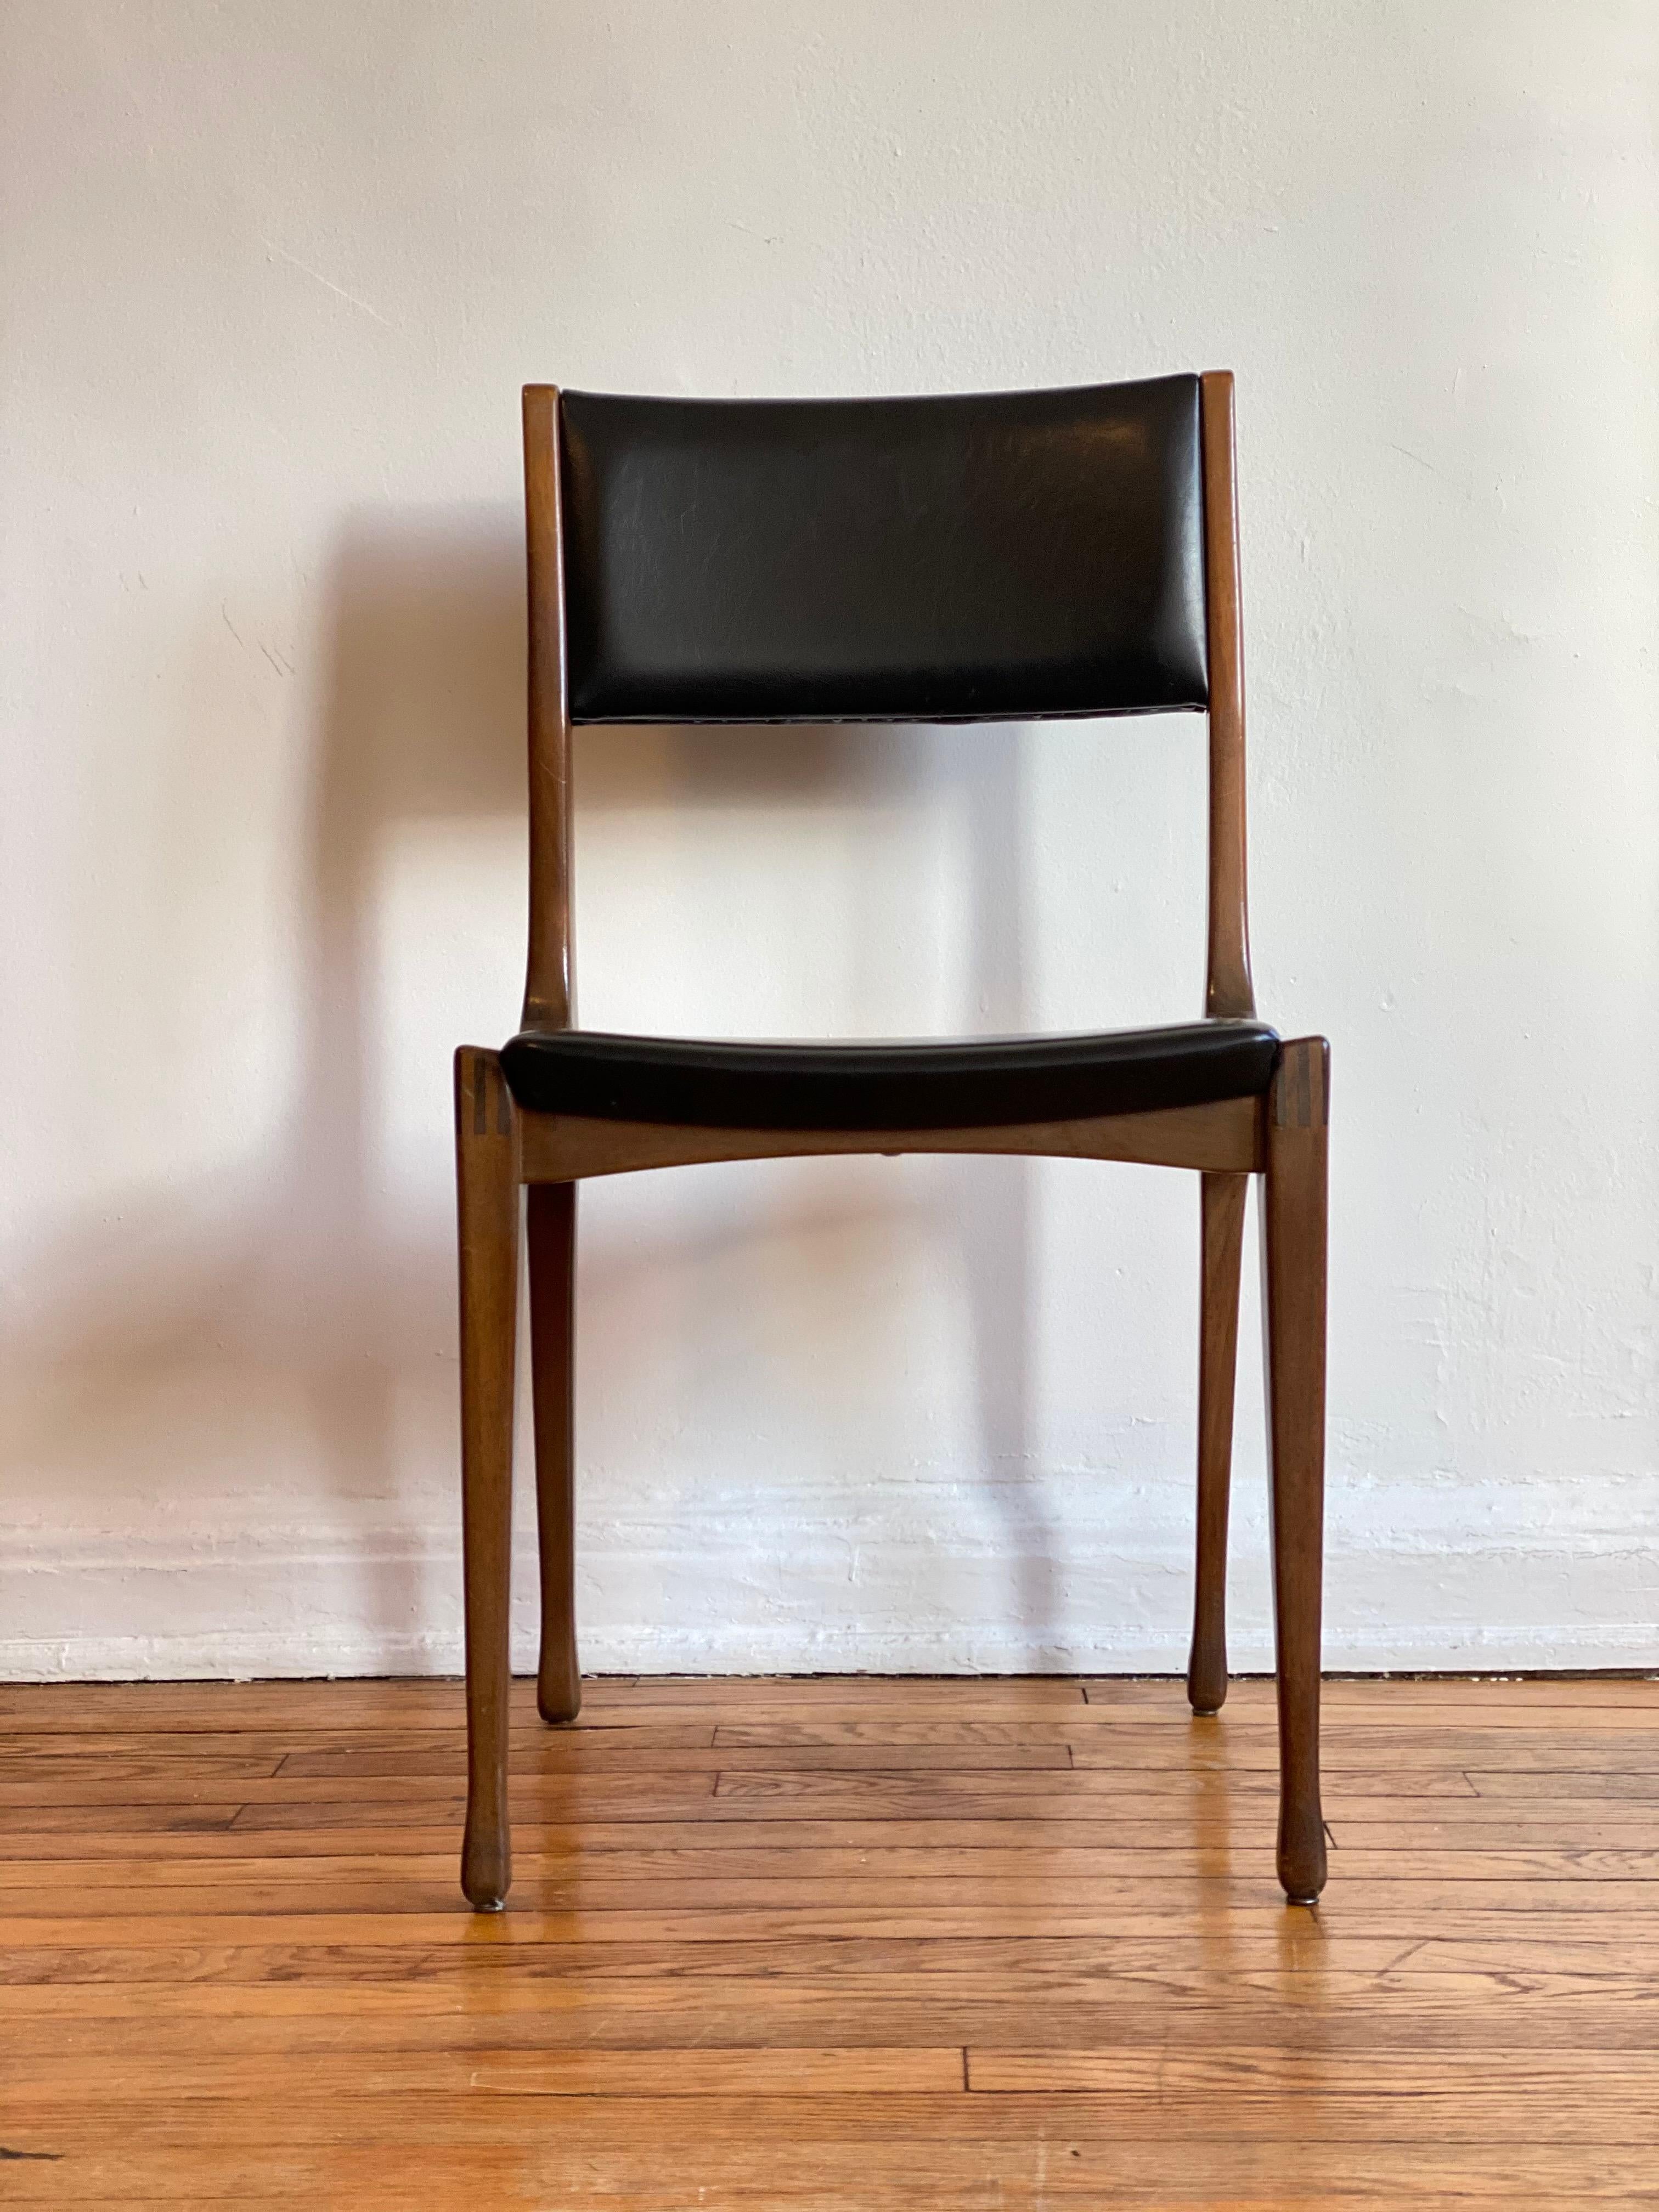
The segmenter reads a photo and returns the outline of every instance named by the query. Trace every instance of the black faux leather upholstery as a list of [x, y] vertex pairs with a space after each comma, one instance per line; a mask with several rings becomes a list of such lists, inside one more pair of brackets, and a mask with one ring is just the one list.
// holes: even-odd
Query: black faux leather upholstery
[[1218, 1020], [1145, 1031], [924, 1042], [732, 1042], [633, 1036], [580, 1030], [521, 1033], [504, 1048], [501, 1066], [519, 1105], [541, 1112], [735, 1128], [901, 1129], [975, 1127], [1168, 1109], [1266, 1092], [1279, 1041], [1272, 1030], [1252, 1020]]
[[1187, 375], [1106, 386], [948, 398], [768, 402], [660, 399], [565, 392], [562, 403], [569, 708], [575, 721], [1012, 720], [1201, 708], [1207, 703], [1198, 381]]

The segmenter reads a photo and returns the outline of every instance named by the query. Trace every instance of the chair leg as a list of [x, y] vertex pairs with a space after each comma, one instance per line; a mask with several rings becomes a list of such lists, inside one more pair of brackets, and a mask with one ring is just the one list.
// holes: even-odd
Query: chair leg
[[1282, 1047], [1270, 1092], [1264, 1217], [1266, 1328], [1280, 1771], [1278, 1872], [1288, 1899], [1300, 1905], [1315, 1903], [1326, 1881], [1326, 1847], [1320, 1796], [1319, 1731], [1325, 1410], [1328, 1048], [1323, 1039], [1300, 1039]]
[[550, 1724], [570, 1722], [580, 1710], [581, 1687], [575, 1633], [574, 1575], [574, 1304], [576, 1185], [567, 1183], [530, 1185], [526, 1203], [541, 1610], [538, 1698], [539, 1713]]
[[1206, 1172], [1201, 1178], [1201, 1305], [1198, 1431], [1196, 1565], [1193, 1634], [1187, 1678], [1188, 1701], [1196, 1714], [1212, 1715], [1219, 1711], [1227, 1695], [1225, 1617], [1228, 1524], [1243, 1235], [1248, 1178], [1243, 1173]]
[[477, 1911], [501, 1910], [511, 1880], [507, 1778], [510, 1675], [508, 1627], [512, 1505], [512, 1474], [520, 1206], [515, 1116], [495, 1054], [463, 1047], [455, 1063], [468, 1759], [468, 1796], [461, 1878], [464, 1893]]

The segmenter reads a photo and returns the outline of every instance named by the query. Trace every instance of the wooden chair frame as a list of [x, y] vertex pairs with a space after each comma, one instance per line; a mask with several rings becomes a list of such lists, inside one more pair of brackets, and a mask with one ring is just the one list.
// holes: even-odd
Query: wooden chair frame
[[[1318, 1753], [1323, 1479], [1328, 1048], [1321, 1037], [1282, 1043], [1267, 1095], [1155, 1112], [991, 1128], [869, 1131], [714, 1128], [532, 1113], [515, 1105], [495, 1051], [462, 1047], [455, 1060], [469, 1771], [461, 1885], [476, 1909], [498, 1910], [511, 1882], [507, 1778], [512, 1468], [521, 1204], [527, 1251], [541, 1599], [538, 1709], [551, 1724], [573, 1720], [581, 1700], [574, 1613], [573, 1405], [575, 1189], [583, 1178], [696, 1162], [842, 1153], [969, 1152], [1086, 1158], [1184, 1167], [1201, 1173], [1201, 1281], [1196, 1585], [1188, 1690], [1195, 1713], [1215, 1714], [1226, 1695], [1224, 1587], [1243, 1226], [1248, 1176], [1261, 1177], [1281, 1790], [1277, 1869], [1291, 1903], [1315, 1902], [1327, 1874]], [[525, 1027], [571, 1025], [570, 767], [557, 389], [531, 386], [524, 393], [529, 619], [530, 919]], [[1247, 921], [1243, 694], [1231, 373], [1200, 379], [1209, 708], [1207, 1016], [1254, 1016]]]

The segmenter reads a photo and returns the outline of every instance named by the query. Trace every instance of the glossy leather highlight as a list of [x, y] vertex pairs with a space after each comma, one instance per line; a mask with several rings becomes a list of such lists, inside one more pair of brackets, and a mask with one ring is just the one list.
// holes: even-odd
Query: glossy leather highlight
[[1274, 1031], [1256, 1021], [1212, 1021], [1135, 1032], [908, 1042], [735, 1042], [624, 1036], [580, 1030], [520, 1033], [503, 1048], [502, 1070], [518, 1104], [532, 1111], [714, 1127], [848, 1130], [984, 1127], [1164, 1109], [1266, 1092], [1279, 1043]]
[[564, 392], [562, 404], [569, 708], [574, 721], [766, 721], [1017, 720], [1202, 708], [1207, 702], [1199, 381], [1185, 375], [1115, 386], [949, 398], [771, 402], [681, 400]]

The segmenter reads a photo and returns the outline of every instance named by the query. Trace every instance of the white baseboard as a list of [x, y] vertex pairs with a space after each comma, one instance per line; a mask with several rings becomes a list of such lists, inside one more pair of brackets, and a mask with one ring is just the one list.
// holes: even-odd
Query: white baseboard
[[[842, 1499], [798, 1492], [760, 1516], [740, 1492], [581, 1529], [579, 1609], [582, 1662], [593, 1673], [1164, 1673], [1184, 1667], [1191, 1572], [1191, 1495], [1186, 1485], [1070, 1475], [988, 1499], [985, 1487], [912, 1488], [861, 1502], [854, 1522]], [[461, 1666], [459, 1564], [453, 1523], [387, 1525], [368, 1516], [352, 1529], [263, 1526], [185, 1545], [161, 1530], [65, 1538], [42, 1528], [0, 1539], [0, 1678], [16, 1681], [453, 1674]], [[1659, 1668], [1650, 1589], [1659, 1487], [1650, 1477], [1474, 1486], [1431, 1477], [1419, 1483], [1334, 1482], [1328, 1544], [1325, 1660], [1332, 1669], [1407, 1671]], [[1272, 1664], [1265, 1515], [1254, 1483], [1237, 1506], [1230, 1595], [1231, 1659], [1245, 1673]], [[534, 1541], [521, 1531], [514, 1562], [514, 1663], [527, 1672], [535, 1662]]]
[[[1179, 1674], [1185, 1667], [1185, 1641], [1138, 1633], [1100, 1637], [1063, 1648], [1014, 1636], [964, 1632], [933, 1640], [913, 1633], [817, 1634], [768, 1639], [646, 1629], [635, 1635], [587, 1633], [581, 1639], [581, 1662], [587, 1673], [735, 1675], [805, 1674]], [[296, 1633], [230, 1630], [206, 1635], [87, 1635], [57, 1638], [0, 1638], [0, 1680], [17, 1682], [455, 1676], [464, 1662], [460, 1636], [451, 1632], [371, 1635], [338, 1626]], [[1450, 1633], [1441, 1625], [1396, 1627], [1386, 1637], [1328, 1636], [1324, 1665], [1332, 1672], [1486, 1672], [1659, 1668], [1651, 1624], [1607, 1622]], [[1235, 1672], [1256, 1674], [1271, 1669], [1271, 1647], [1261, 1634], [1234, 1637], [1231, 1656]], [[514, 1664], [520, 1674], [535, 1669], [533, 1631], [515, 1625]]]

